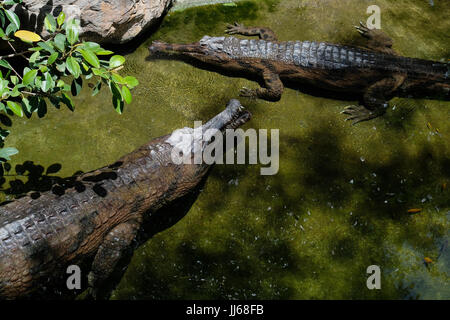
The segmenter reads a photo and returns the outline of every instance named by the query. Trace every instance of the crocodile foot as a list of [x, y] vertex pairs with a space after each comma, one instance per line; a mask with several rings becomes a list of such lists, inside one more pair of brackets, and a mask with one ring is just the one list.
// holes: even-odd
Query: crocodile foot
[[360, 34], [368, 40], [366, 47], [372, 50], [385, 53], [392, 54], [397, 54], [392, 48], [393, 44], [393, 40], [387, 35], [382, 31], [378, 29], [370, 29], [362, 22], [360, 22], [360, 25], [355, 27]]
[[248, 88], [247, 87], [243, 87], [240, 91], [240, 96], [243, 97], [251, 98], [255, 99], [258, 98], [257, 90]]
[[235, 22], [234, 25], [230, 24], [227, 25], [227, 30], [225, 30], [225, 33], [232, 35], [233, 34], [239, 34], [243, 33], [246, 29], [244, 25], [237, 22]]
[[360, 22], [360, 26], [355, 26], [355, 27], [359, 33], [363, 36], [367, 38], [371, 38], [370, 32], [372, 31], [361, 21]]
[[350, 116], [345, 119], [345, 121], [352, 121], [352, 125], [354, 125], [360, 122], [370, 120], [380, 116], [381, 114], [382, 113], [370, 110], [363, 106], [359, 105], [352, 105], [345, 107], [341, 112], [341, 114], [345, 114]]

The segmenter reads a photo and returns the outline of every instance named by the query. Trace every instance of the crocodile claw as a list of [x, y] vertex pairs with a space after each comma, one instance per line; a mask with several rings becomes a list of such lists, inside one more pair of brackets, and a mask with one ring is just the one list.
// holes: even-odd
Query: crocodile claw
[[253, 98], [257, 98], [256, 90], [247, 88], [248, 87], [243, 87], [240, 91], [240, 96], [242, 97]]
[[354, 125], [360, 122], [370, 120], [379, 116], [374, 112], [360, 105], [351, 105], [346, 107], [339, 113], [348, 115], [350, 116], [345, 119], [345, 121], [352, 121], [352, 125]]
[[358, 26], [354, 26], [361, 35], [365, 37], [368, 37], [368, 34], [371, 30], [361, 21], [360, 20], [360, 25]]
[[235, 22], [234, 25], [230, 24], [227, 25], [227, 30], [225, 30], [225, 33], [230, 34], [237, 34], [239, 33], [245, 28], [243, 24], [239, 24], [238, 22]]

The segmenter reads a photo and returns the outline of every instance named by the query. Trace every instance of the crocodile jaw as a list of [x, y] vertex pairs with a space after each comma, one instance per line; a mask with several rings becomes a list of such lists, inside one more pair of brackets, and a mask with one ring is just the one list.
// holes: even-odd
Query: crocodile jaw
[[251, 118], [251, 113], [242, 106], [238, 100], [232, 98], [227, 105], [226, 109], [211, 119], [206, 123], [200, 127], [195, 129], [187, 127], [175, 130], [166, 140], [165, 142], [185, 154], [200, 152], [210, 143], [213, 136], [218, 131], [225, 133], [226, 129], [235, 129], [248, 122]]

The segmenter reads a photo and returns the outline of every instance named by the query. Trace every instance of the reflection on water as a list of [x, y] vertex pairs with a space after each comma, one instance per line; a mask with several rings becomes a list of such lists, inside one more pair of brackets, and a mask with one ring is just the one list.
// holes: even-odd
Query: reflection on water
[[[444, 246], [449, 237], [450, 199], [447, 185], [450, 181], [449, 102], [425, 100], [393, 99], [391, 110], [382, 118], [351, 127], [338, 112], [356, 98], [350, 97], [345, 101], [310, 95], [294, 88], [286, 89], [280, 102], [275, 103], [240, 99], [253, 114], [253, 119], [245, 128], [280, 129], [280, 172], [274, 176], [259, 176], [260, 167], [251, 165], [221, 165], [214, 168], [202, 193], [188, 214], [174, 226], [158, 234], [137, 251], [129, 268], [113, 297], [123, 299], [222, 298], [226, 299], [393, 298], [407, 299], [450, 298], [449, 271], [449, 250]], [[135, 91], [135, 100], [119, 117], [110, 105], [110, 97], [106, 91], [93, 98], [86, 92], [76, 99], [76, 112], [49, 110], [49, 116], [43, 119], [24, 120], [15, 118], [8, 144], [21, 150], [12, 166], [31, 159], [46, 168], [55, 163], [61, 164], [60, 176], [69, 176], [78, 170], [87, 171], [108, 164], [154, 137], [168, 133], [177, 128], [193, 125], [193, 120], [204, 120], [220, 111], [230, 98], [236, 98], [240, 88], [258, 86], [255, 82], [196, 68], [181, 61], [146, 59], [150, 42], [157, 39], [168, 42], [193, 42], [205, 35], [222, 35], [227, 23], [237, 21], [250, 25], [270, 26], [281, 40], [315, 40], [349, 44], [363, 44], [353, 26], [365, 18], [367, 4], [378, 4], [382, 10], [382, 29], [393, 37], [395, 49], [403, 55], [438, 60], [449, 58], [450, 8], [442, 2], [435, 2], [433, 7], [426, 1], [326, 1], [267, 0], [238, 2], [236, 6], [198, 7], [170, 14], [163, 22], [160, 29], [127, 58], [128, 64], [124, 73], [136, 75], [141, 84]], [[366, 268], [373, 264], [380, 265], [382, 272], [382, 290], [368, 290]], [[410, 208], [422, 208], [418, 214], [407, 213]], [[424, 257], [429, 257], [433, 262], [425, 264]]]

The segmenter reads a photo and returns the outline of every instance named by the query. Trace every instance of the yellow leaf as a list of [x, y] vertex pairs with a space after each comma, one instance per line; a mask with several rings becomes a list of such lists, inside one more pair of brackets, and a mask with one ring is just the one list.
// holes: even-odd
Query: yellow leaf
[[37, 34], [33, 32], [24, 30], [18, 30], [14, 35], [18, 38], [24, 41], [29, 42], [37, 42], [41, 40], [41, 37]]

